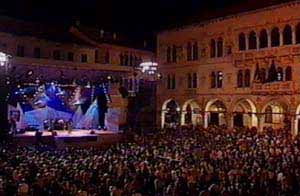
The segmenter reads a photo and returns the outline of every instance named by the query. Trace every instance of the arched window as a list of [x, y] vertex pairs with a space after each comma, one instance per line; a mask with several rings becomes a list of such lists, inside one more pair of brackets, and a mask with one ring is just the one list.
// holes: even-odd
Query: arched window
[[171, 89], [171, 76], [169, 74], [167, 77], [167, 89]]
[[172, 89], [175, 89], [176, 87], [176, 78], [174, 74], [172, 76]]
[[121, 52], [120, 57], [120, 65], [124, 65], [124, 61], [122, 60], [124, 60], [123, 55]]
[[258, 47], [263, 48], [267, 48], [268, 46], [268, 35], [266, 29], [264, 29], [260, 31], [260, 36], [259, 38], [260, 42], [260, 46]]
[[267, 106], [267, 108], [265, 110], [265, 123], [272, 123], [273, 119], [272, 118], [272, 107], [271, 106]]
[[250, 87], [251, 74], [249, 69], [247, 69], [245, 70], [244, 81], [244, 86], [246, 87]]
[[285, 80], [287, 81], [291, 81], [292, 79], [292, 70], [291, 66], [288, 66], [285, 71]]
[[243, 87], [243, 71], [241, 70], [238, 71], [237, 80], [237, 86], [240, 87], [238, 88]]
[[197, 73], [193, 73], [193, 82], [192, 80], [193, 86], [192, 84], [193, 88], [197, 88]]
[[128, 59], [129, 61], [128, 56], [126, 53], [124, 56], [124, 65], [128, 66], [126, 65], [128, 65]]
[[239, 50], [242, 51], [246, 50], [246, 38], [244, 33], [240, 33], [239, 36]]
[[216, 57], [216, 43], [214, 39], [212, 39], [210, 45], [210, 54], [211, 58], [212, 58]]
[[283, 69], [280, 67], [278, 67], [277, 70], [277, 80], [279, 81], [283, 81]]
[[188, 73], [187, 80], [187, 82], [188, 86], [187, 84], [188, 88], [192, 88], [192, 78], [191, 73]]
[[190, 42], [188, 42], [187, 47], [187, 61], [193, 60], [192, 59], [192, 46]]
[[169, 45], [167, 48], [167, 62], [170, 63], [171, 61], [171, 48]]
[[106, 64], [110, 63], [110, 53], [111, 52], [107, 51], [105, 53], [105, 63], [108, 63]]
[[300, 42], [300, 22], [298, 25], [297, 23], [296, 30], [296, 43], [299, 44]]
[[262, 83], [265, 83], [266, 81], [266, 71], [263, 67], [260, 71], [260, 78]]
[[176, 62], [177, 60], [177, 49], [175, 45], [173, 45], [172, 52], [172, 62]]
[[223, 55], [223, 39], [222, 38], [218, 38], [217, 45], [217, 57], [222, 57]]
[[292, 44], [292, 29], [290, 25], [286, 25], [283, 31], [283, 43], [284, 45], [288, 45]]
[[198, 60], [198, 43], [196, 42], [194, 42], [193, 47], [193, 60]]
[[280, 37], [279, 28], [276, 27], [272, 29], [271, 34], [271, 45], [272, 47], [276, 47], [280, 45]]
[[223, 72], [219, 71], [217, 77], [217, 88], [222, 88], [223, 84], [222, 86], [223, 82]]
[[216, 88], [216, 76], [215, 72], [212, 72], [211, 75], [211, 88]]
[[257, 40], [256, 33], [253, 31], [251, 31], [249, 35], [249, 40], [248, 41], [249, 45], [249, 49], [256, 49], [257, 47]]
[[129, 61], [130, 66], [133, 66], [133, 58], [132, 54], [130, 54]]

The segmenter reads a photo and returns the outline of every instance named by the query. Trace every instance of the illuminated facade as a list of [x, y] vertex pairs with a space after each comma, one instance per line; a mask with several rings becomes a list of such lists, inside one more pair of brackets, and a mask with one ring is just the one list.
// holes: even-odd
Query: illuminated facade
[[224, 124], [230, 127], [239, 126], [258, 127], [260, 131], [265, 127], [283, 128], [284, 126], [289, 127], [294, 135], [299, 132], [300, 106], [300, 100], [299, 96], [300, 90], [300, 13], [300, 1], [296, 1], [278, 5], [210, 20], [197, 24], [171, 30], [167, 30], [159, 33], [157, 47], [159, 66], [159, 73], [163, 75], [157, 90], [157, 117], [157, 125], [164, 126], [174, 124], [184, 125], [189, 124], [199, 124], [206, 127], [212, 124], [220, 125]]

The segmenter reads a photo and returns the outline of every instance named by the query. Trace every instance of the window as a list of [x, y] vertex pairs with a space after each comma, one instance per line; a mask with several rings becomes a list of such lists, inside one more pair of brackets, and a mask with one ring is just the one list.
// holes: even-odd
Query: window
[[176, 79], [174, 74], [172, 75], [168, 75], [167, 78], [167, 89], [175, 89], [176, 87]]
[[296, 43], [299, 44], [300, 42], [300, 22], [298, 25], [297, 23], [296, 30]]
[[217, 57], [222, 57], [223, 55], [223, 39], [222, 38], [218, 38], [217, 45]]
[[105, 59], [104, 59], [106, 64], [110, 63], [110, 55], [109, 51], [106, 51], [105, 54]]
[[288, 66], [285, 71], [285, 80], [287, 81], [291, 81], [292, 79], [292, 70], [291, 66]]
[[210, 49], [210, 54], [211, 58], [217, 57], [216, 56], [216, 43], [214, 39], [211, 40]]
[[279, 81], [283, 81], [283, 69], [280, 67], [278, 67], [277, 72], [277, 80]]
[[237, 76], [237, 87], [239, 88], [243, 87], [243, 71], [241, 70], [239, 70]]
[[263, 67], [260, 71], [260, 78], [262, 83], [265, 83], [266, 81], [266, 71]]
[[99, 63], [99, 50], [95, 50], [95, 63]]
[[132, 66], [133, 66], [133, 58], [132, 54], [130, 54], [129, 61], [129, 65]]
[[128, 66], [129, 58], [128, 60], [128, 55], [126, 53], [124, 56], [124, 65]]
[[292, 29], [290, 25], [286, 25], [283, 31], [283, 43], [284, 45], [288, 45], [292, 44]]
[[223, 86], [223, 72], [219, 71], [217, 77], [217, 88], [222, 88]]
[[248, 69], [245, 70], [244, 81], [244, 86], [246, 87], [250, 87], [251, 73], [252, 72]]
[[87, 54], [82, 54], [81, 57], [81, 62], [86, 63], [88, 60]]
[[172, 89], [174, 89], [176, 88], [176, 79], [175, 75], [172, 75], [172, 87], [171, 85]]
[[258, 47], [263, 48], [267, 48], [268, 46], [268, 35], [266, 29], [262, 29], [264, 30], [261, 30], [260, 35], [260, 39], [259, 37], [260, 42], [260, 46]]
[[249, 49], [257, 49], [257, 40], [256, 33], [253, 31], [251, 31], [249, 35], [248, 44], [249, 42]]
[[74, 53], [72, 52], [68, 52], [67, 57], [68, 61], [74, 61]]
[[120, 62], [120, 65], [124, 65], [124, 57], [122, 53], [120, 53], [119, 57], [120, 61], [119, 59]]
[[272, 47], [276, 47], [280, 45], [280, 36], [279, 29], [276, 27], [272, 29], [271, 34], [271, 45]]
[[167, 62], [170, 63], [171, 61], [171, 47], [168, 47], [167, 50]]
[[190, 42], [188, 42], [187, 47], [187, 61], [191, 61], [192, 59], [192, 47]]
[[24, 46], [20, 45], [18, 45], [17, 48], [17, 56], [22, 57], [24, 57], [25, 51], [25, 50]]
[[187, 75], [187, 84], [188, 88], [192, 88], [192, 77], [190, 73]]
[[34, 58], [41, 58], [41, 49], [39, 48], [34, 48]]
[[244, 33], [240, 33], [239, 38], [239, 50], [242, 51], [246, 50], [246, 41], [245, 34]]
[[56, 60], [60, 60], [61, 58], [61, 54], [59, 50], [54, 50], [53, 53], [53, 58]]
[[197, 79], [198, 81], [197, 77], [197, 73], [193, 73], [192, 87], [195, 88], [197, 88]]
[[265, 123], [272, 123], [273, 122], [272, 115], [272, 107], [271, 106], [267, 106], [267, 108], [265, 110]]
[[215, 72], [212, 72], [211, 75], [211, 88], [216, 88], [216, 77]]
[[172, 62], [176, 62], [177, 60], [177, 49], [175, 45], [173, 45], [172, 52]]
[[198, 43], [196, 42], [194, 42], [193, 47], [193, 60], [198, 60]]
[[171, 89], [171, 76], [169, 74], [167, 77], [167, 89]]

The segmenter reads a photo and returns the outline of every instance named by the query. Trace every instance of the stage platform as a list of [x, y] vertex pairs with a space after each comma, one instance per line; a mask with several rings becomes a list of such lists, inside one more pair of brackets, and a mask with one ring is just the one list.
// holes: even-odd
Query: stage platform
[[[74, 130], [70, 131], [62, 130], [54, 130], [57, 134], [53, 136], [52, 132], [46, 131], [42, 131], [41, 142], [45, 144], [54, 145], [58, 147], [66, 147], [70, 146], [79, 147], [104, 147], [110, 145], [115, 144], [119, 142], [123, 139], [123, 132], [102, 131], [96, 130]], [[14, 138], [16, 144], [24, 146], [25, 145], [33, 145], [37, 143], [36, 139], [35, 132], [27, 132], [15, 135]], [[90, 132], [92, 131], [95, 133]]]

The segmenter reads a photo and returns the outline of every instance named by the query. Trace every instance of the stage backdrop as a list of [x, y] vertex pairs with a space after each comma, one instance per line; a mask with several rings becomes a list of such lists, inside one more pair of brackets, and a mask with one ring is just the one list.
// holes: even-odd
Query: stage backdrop
[[[47, 84], [49, 85], [33, 86], [35, 87], [30, 86], [14, 89], [9, 100], [8, 115], [9, 119], [14, 119], [17, 123], [17, 129], [24, 129], [28, 127], [44, 130], [44, 122], [52, 120], [62, 120], [65, 122], [69, 122], [74, 129], [94, 129], [98, 128], [98, 106], [96, 97], [101, 93], [105, 93], [109, 101], [109, 96], [108, 87], [103, 85], [94, 87], [70, 86], [61, 86], [53, 84]], [[119, 131], [119, 121], [120, 109], [108, 109], [105, 120], [105, 123], [109, 131]]]

